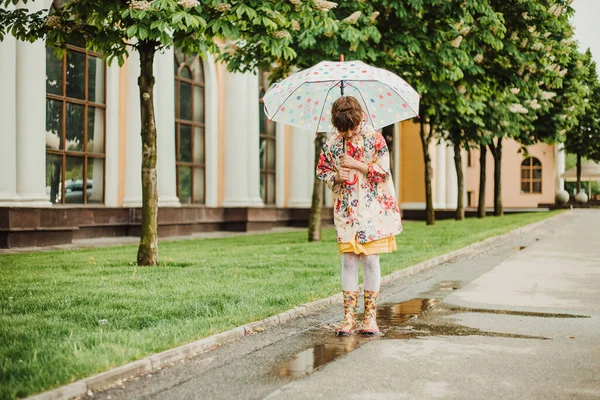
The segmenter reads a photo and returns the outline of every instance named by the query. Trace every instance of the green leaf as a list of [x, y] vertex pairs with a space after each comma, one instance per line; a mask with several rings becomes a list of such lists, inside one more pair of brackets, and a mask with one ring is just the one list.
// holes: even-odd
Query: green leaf
[[148, 29], [144, 26], [143, 25], [139, 25], [138, 30], [138, 37], [140, 40], [144, 40], [148, 38], [149, 34], [149, 33]]
[[131, 38], [136, 37], [138, 30], [138, 25], [131, 25], [133, 26], [129, 26], [126, 30], [126, 34], [128, 38]]

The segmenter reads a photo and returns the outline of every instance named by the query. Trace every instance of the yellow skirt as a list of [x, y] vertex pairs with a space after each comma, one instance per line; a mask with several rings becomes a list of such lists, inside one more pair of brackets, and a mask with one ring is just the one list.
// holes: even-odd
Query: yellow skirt
[[338, 250], [340, 254], [350, 252], [350, 253], [370, 255], [384, 253], [388, 253], [397, 250], [395, 236], [390, 236], [385, 238], [365, 243], [359, 243], [355, 239], [351, 242], [338, 243]]

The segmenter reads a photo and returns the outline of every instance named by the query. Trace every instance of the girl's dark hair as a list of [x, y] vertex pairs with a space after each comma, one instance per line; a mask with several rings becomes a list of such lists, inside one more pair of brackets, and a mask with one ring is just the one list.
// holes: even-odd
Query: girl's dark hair
[[336, 129], [341, 132], [345, 132], [354, 128], [359, 125], [363, 118], [363, 111], [359, 102], [354, 97], [348, 96], [342, 96], [335, 101], [332, 107], [332, 113], [331, 122]]

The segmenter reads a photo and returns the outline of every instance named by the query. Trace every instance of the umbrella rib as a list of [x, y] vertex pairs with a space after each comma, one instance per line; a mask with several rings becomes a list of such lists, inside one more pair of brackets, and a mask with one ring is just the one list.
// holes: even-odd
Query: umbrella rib
[[361, 92], [358, 88], [350, 83], [346, 83], [350, 86], [356, 89], [364, 103], [366, 108], [367, 108], [367, 115], [371, 122], [373, 129], [377, 129], [375, 127], [375, 124], [371, 116], [371, 113], [368, 108], [368, 105]]
[[325, 109], [325, 106], [327, 102], [327, 99], [331, 90], [336, 86], [339, 81], [334, 81], [334, 83], [329, 89], [323, 101], [323, 107], [321, 108], [321, 112], [318, 119], [318, 123], [316, 129], [317, 134], [319, 132], [318, 128], [319, 128], [322, 116]]

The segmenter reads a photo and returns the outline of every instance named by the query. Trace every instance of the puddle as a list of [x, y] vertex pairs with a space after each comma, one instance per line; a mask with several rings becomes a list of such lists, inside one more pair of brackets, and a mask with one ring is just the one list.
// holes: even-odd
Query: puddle
[[420, 293], [423, 295], [429, 297], [439, 297], [437, 296], [445, 297], [447, 292], [448, 293], [461, 288], [463, 284], [459, 281], [440, 281], [429, 289], [428, 291]]
[[[460, 313], [483, 313], [548, 318], [589, 318], [589, 316], [568, 314], [541, 313], [504, 310], [494, 310], [458, 307], [439, 303], [441, 299], [433, 298], [418, 298], [395, 304], [382, 304], [378, 309], [377, 319], [378, 325], [383, 335], [370, 337], [358, 334], [346, 337], [337, 337], [334, 333], [334, 326], [321, 327], [309, 334], [314, 335], [315, 345], [296, 354], [276, 370], [276, 374], [281, 377], [298, 378], [312, 373], [320, 367], [358, 348], [365, 343], [376, 340], [397, 339], [413, 339], [434, 336], [478, 336], [544, 340], [550, 340], [545, 337], [486, 331], [453, 323], [451, 319], [440, 317], [446, 317]], [[437, 286], [451, 288], [460, 284], [455, 281], [440, 282]]]

